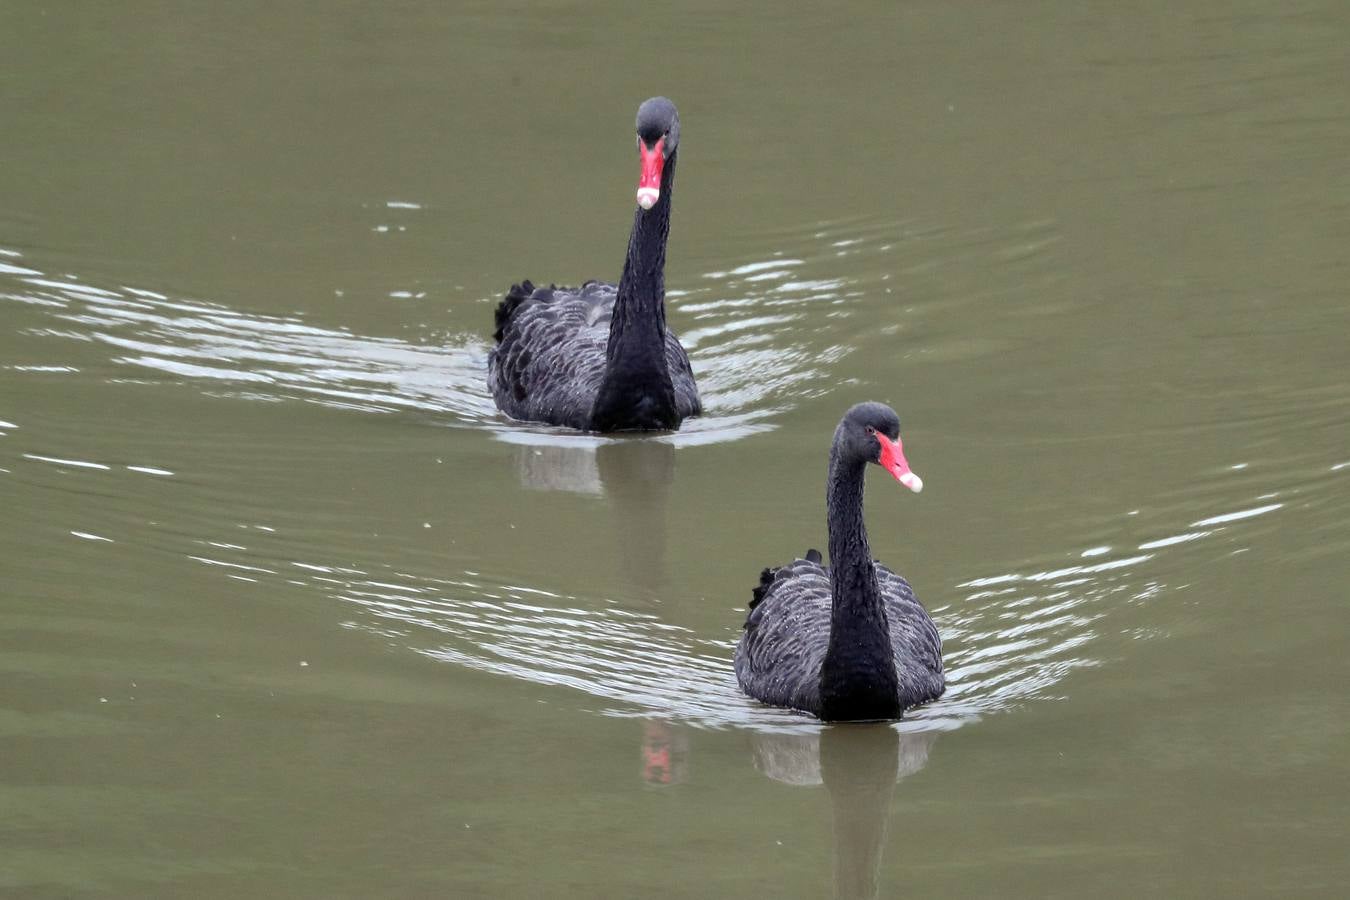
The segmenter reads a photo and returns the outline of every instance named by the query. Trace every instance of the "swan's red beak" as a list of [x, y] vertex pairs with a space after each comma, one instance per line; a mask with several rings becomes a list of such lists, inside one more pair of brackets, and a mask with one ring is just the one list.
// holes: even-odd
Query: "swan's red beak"
[[886, 435], [877, 432], [876, 436], [881, 446], [879, 464], [891, 474], [902, 484], [917, 494], [923, 487], [923, 481], [916, 473], [912, 472], [902, 450], [902, 444], [899, 438], [892, 442]]
[[649, 149], [640, 137], [638, 143], [641, 158], [641, 171], [639, 185], [637, 191], [637, 203], [643, 210], [649, 210], [659, 201], [661, 180], [664, 163], [664, 136], [657, 140], [654, 146]]

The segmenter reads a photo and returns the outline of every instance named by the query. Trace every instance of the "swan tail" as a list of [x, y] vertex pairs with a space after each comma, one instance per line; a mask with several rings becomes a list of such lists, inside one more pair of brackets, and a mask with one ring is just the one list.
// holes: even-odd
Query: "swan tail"
[[761, 603], [775, 579], [776, 569], [766, 567], [761, 572], [759, 585], [752, 589], [752, 599], [748, 606], [748, 610], [753, 610]]
[[534, 294], [535, 286], [531, 281], [527, 279], [518, 284], [513, 284], [495, 310], [495, 324], [494, 339], [498, 344], [502, 341], [505, 329], [517, 309]]
[[[747, 609], [752, 611], [764, 600], [772, 586], [779, 578], [780, 574], [793, 572], [794, 568], [793, 563], [780, 567], [768, 567], [762, 570], [758, 586], [752, 589], [752, 599]], [[804, 556], [805, 561], [817, 566], [821, 565], [823, 558], [821, 553], [813, 548], [809, 548]]]

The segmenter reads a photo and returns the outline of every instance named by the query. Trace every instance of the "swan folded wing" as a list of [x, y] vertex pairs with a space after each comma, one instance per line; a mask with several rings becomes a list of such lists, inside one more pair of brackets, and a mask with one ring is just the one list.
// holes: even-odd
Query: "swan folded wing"
[[815, 712], [819, 707], [819, 671], [828, 644], [831, 593], [828, 575], [819, 562], [821, 556], [814, 550], [808, 552], [808, 557], [762, 573], [760, 585], [755, 589], [743, 636], [737, 647], [735, 665], [738, 681], [747, 694], [765, 703]]
[[677, 411], [681, 419], [702, 414], [701, 401], [687, 352], [674, 332], [667, 328], [665, 345], [667, 364], [675, 394]]
[[578, 288], [537, 287], [527, 280], [508, 291], [496, 310], [496, 346], [489, 352], [489, 378], [498, 407], [514, 418], [583, 428], [588, 421], [604, 373], [606, 340], [617, 288], [611, 284], [591, 280]]
[[905, 708], [937, 698], [946, 689], [941, 654], [941, 638], [929, 614], [915, 596], [907, 580], [879, 562], [874, 562], [878, 583], [884, 600], [897, 672], [899, 676], [901, 700]]

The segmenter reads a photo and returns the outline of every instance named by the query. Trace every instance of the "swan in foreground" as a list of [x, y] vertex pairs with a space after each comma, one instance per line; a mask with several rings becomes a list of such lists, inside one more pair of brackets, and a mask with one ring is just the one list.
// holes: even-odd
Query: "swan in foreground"
[[945, 688], [939, 632], [906, 580], [872, 558], [863, 517], [864, 476], [867, 465], [875, 462], [915, 493], [922, 489], [922, 480], [910, 469], [901, 447], [898, 417], [890, 407], [870, 401], [851, 407], [837, 427], [830, 455], [827, 496], [830, 567], [823, 566], [821, 554], [813, 549], [787, 565], [763, 570], [735, 655], [735, 672], [743, 691], [766, 704], [803, 710], [828, 721], [896, 719], [908, 708], [939, 697]]

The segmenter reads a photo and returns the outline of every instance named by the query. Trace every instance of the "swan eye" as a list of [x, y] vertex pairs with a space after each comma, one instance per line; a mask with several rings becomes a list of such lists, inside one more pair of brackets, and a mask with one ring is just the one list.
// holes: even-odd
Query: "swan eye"
[[875, 427], [870, 425], [866, 426], [866, 430], [869, 435], [875, 435], [876, 431]]

